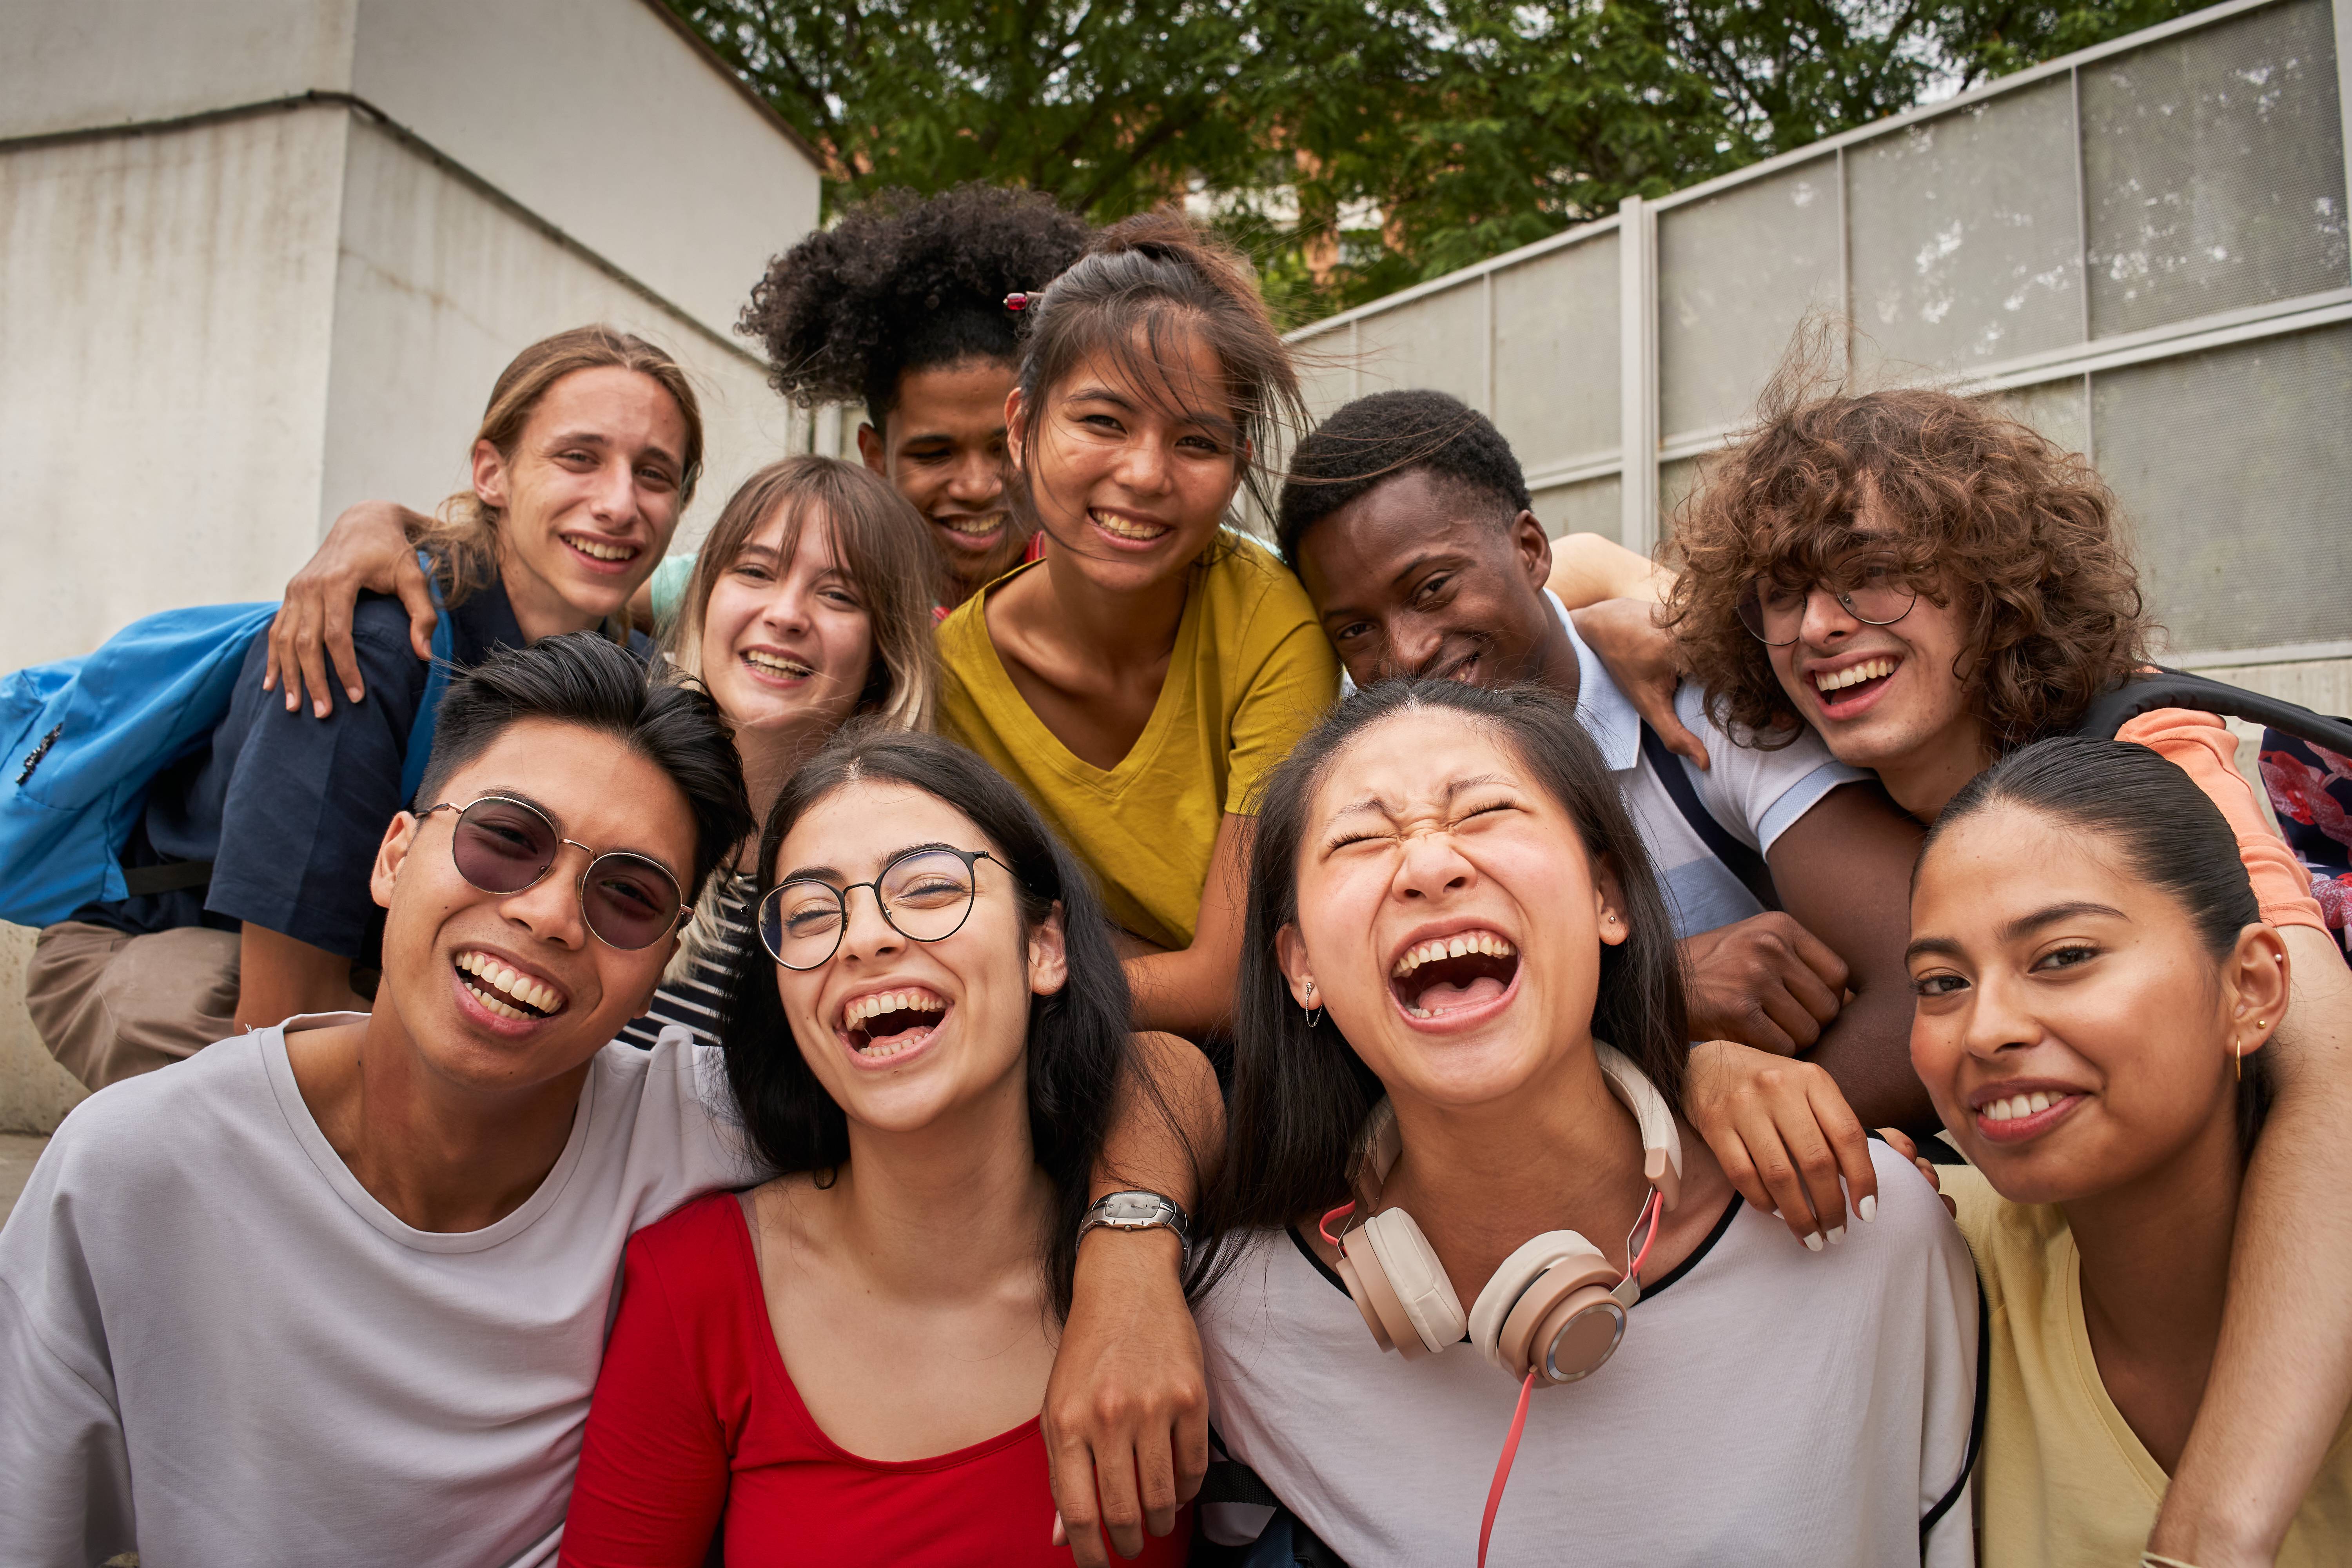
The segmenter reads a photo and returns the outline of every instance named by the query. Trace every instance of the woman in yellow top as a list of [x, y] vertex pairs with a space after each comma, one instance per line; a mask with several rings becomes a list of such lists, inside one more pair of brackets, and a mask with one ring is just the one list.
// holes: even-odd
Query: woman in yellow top
[[1043, 531], [1044, 555], [968, 600], [940, 626], [940, 725], [1020, 785], [1098, 879], [1111, 916], [1133, 939], [1124, 949], [1138, 1027], [1201, 1037], [1225, 1022], [1240, 950], [1253, 787], [1336, 699], [1339, 667], [1302, 587], [1268, 549], [1224, 526], [1241, 487], [1259, 485], [1271, 436], [1304, 422], [1296, 374], [1244, 262], [1172, 214], [1134, 217], [1099, 235], [1083, 258], [1025, 302], [1028, 330], [1019, 382], [1005, 406], [1015, 501]]
[[[2027, 747], [1965, 785], [1930, 831], [1916, 874], [1909, 965], [1919, 998], [1911, 1056], [1945, 1123], [1974, 1168], [1938, 1172], [1975, 1256], [1989, 1310], [1988, 1411], [1976, 1490], [1980, 1560], [1990, 1567], [2134, 1563], [2141, 1552], [2198, 1409], [2219, 1338], [2240, 1189], [2268, 1099], [2262, 1046], [2278, 1026], [2288, 998], [2289, 956], [2275, 929], [2263, 923], [2228, 821], [2186, 773], [2143, 746], [2068, 738]], [[2352, 1445], [2340, 1434], [2275, 1557], [2282, 1568], [2352, 1562]]]

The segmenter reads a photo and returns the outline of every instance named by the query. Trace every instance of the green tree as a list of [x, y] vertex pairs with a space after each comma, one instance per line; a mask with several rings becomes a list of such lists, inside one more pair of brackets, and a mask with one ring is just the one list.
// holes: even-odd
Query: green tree
[[932, 0], [846, 0], [823, 12], [782, 0], [669, 0], [675, 9], [825, 156], [829, 205], [895, 184], [929, 191], [975, 177], [1044, 189], [1100, 221], [1181, 197], [1202, 205], [1259, 259], [1276, 306], [1296, 321], [1354, 304], [1610, 213], [1628, 195], [1657, 195], [2023, 66], [2184, 13], [2184, 0], [988, 0], [974, 7]]

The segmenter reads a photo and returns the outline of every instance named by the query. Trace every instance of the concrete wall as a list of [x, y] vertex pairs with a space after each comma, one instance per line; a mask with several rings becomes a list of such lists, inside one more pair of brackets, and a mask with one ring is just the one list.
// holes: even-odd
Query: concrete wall
[[[273, 597], [343, 506], [375, 496], [429, 507], [463, 483], [467, 446], [496, 373], [530, 341], [585, 321], [606, 321], [660, 342], [688, 369], [704, 400], [708, 468], [676, 547], [689, 549], [741, 475], [809, 439], [732, 325], [765, 263], [815, 224], [819, 171], [806, 149], [648, 0], [0, 0], [0, 506], [20, 547], [0, 582], [0, 671], [88, 650], [131, 619], [173, 605]], [[20, 1005], [31, 932], [0, 925], [0, 1130], [47, 1130], [80, 1092], [38, 1046]]]

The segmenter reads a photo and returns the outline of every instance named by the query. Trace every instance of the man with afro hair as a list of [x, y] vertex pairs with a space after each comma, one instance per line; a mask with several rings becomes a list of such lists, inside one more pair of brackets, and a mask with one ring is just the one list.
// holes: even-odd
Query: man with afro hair
[[868, 416], [856, 437], [865, 465], [888, 479], [930, 523], [948, 566], [947, 604], [950, 607], [1021, 561], [1032, 537], [1007, 504], [1004, 409], [1018, 375], [1020, 315], [1007, 298], [1039, 291], [1084, 251], [1090, 231], [1086, 222], [1043, 194], [969, 183], [926, 199], [906, 190], [887, 190], [849, 209], [833, 227], [814, 233], [772, 262], [742, 315], [740, 330], [763, 342], [777, 391], [803, 406], [862, 401]]
[[[1810, 1247], [1843, 1236], [1842, 1162], [1867, 1159], [1856, 1110], [1870, 1122], [1933, 1129], [1933, 1112], [1906, 1057], [1912, 997], [1904, 962], [1908, 875], [1919, 833], [1861, 773], [1839, 765], [1817, 742], [1770, 751], [1742, 745], [1706, 720], [1703, 692], [1685, 686], [1675, 706], [1713, 757], [1704, 770], [1670, 754], [1580, 636], [1552, 590], [1553, 551], [1510, 446], [1486, 416], [1439, 392], [1402, 390], [1346, 405], [1299, 446], [1277, 505], [1276, 535], [1354, 681], [1429, 675], [1490, 685], [1538, 681], [1571, 701], [1602, 752], [1667, 891], [1688, 974], [1692, 1030], [1709, 1043], [1693, 1059], [1693, 1115], [1742, 1193], [1781, 1214]], [[1698, 1094], [1726, 1097], [1698, 1115]]]

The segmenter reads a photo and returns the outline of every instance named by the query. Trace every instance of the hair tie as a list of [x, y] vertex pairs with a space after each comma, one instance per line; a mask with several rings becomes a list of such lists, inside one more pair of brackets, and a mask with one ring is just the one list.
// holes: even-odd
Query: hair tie
[[1004, 296], [1003, 306], [1008, 311], [1017, 313], [1026, 310], [1042, 300], [1042, 292], [1014, 291]]

